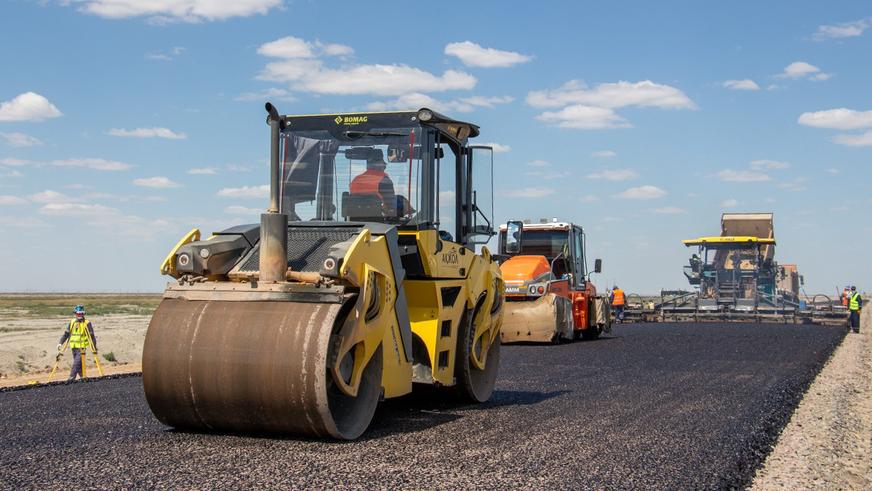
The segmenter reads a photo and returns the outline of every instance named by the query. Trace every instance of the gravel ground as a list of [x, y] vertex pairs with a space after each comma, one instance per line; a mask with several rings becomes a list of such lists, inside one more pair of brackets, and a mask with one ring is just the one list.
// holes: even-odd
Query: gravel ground
[[780, 489], [872, 489], [872, 377], [872, 336], [869, 331], [872, 326], [872, 309], [866, 309], [861, 320], [861, 333], [848, 335], [811, 386], [778, 440], [777, 444], [753, 482], [753, 489], [763, 490]]
[[720, 488], [747, 485], [804, 392], [844, 335], [844, 329], [817, 326], [718, 324], [641, 324], [617, 327], [611, 336], [595, 341], [553, 346], [507, 346], [503, 351], [503, 368], [493, 400], [480, 406], [457, 406], [429, 394], [384, 402], [370, 431], [359, 441], [344, 443], [256, 436], [193, 434], [169, 430], [153, 419], [145, 403], [140, 378], [134, 377], [0, 392], [0, 488], [68, 489], [72, 476], [84, 488], [326, 488], [556, 488], [571, 489], [618, 488]]

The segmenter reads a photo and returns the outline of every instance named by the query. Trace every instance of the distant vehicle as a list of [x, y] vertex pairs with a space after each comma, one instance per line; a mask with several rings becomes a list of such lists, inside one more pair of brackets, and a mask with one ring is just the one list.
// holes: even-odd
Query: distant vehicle
[[[501, 334], [502, 342], [557, 342], [581, 338], [594, 339], [611, 328], [608, 296], [598, 295], [587, 270], [584, 230], [578, 225], [566, 222], [551, 222], [535, 224], [526, 224], [520, 221], [510, 221], [501, 227], [499, 237], [499, 254], [502, 259], [501, 268], [506, 290], [505, 314]], [[601, 259], [596, 259], [593, 273], [601, 273]]]

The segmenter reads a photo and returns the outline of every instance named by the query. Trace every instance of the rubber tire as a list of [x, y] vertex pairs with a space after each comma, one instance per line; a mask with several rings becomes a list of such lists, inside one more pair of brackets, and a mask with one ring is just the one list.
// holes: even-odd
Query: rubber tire
[[602, 326], [596, 325], [598, 326], [592, 326], [585, 330], [581, 330], [581, 335], [584, 340], [593, 340], [599, 337], [603, 330]]
[[455, 363], [455, 376], [457, 383], [457, 392], [461, 399], [469, 402], [480, 403], [485, 402], [491, 397], [499, 369], [501, 345], [501, 339], [499, 335], [489, 348], [485, 369], [479, 370], [473, 367], [469, 357], [472, 342], [474, 313], [480, 308], [483, 302], [479, 303], [474, 311], [466, 311], [461, 320], [458, 332], [458, 339]]

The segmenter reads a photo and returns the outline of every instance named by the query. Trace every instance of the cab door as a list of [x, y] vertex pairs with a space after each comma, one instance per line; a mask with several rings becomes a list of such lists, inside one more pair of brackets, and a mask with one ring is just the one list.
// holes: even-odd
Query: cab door
[[586, 276], [586, 265], [584, 253], [585, 246], [584, 241], [584, 235], [582, 229], [577, 226], [573, 226], [572, 231], [572, 250], [573, 276], [573, 289], [582, 290], [585, 288]]

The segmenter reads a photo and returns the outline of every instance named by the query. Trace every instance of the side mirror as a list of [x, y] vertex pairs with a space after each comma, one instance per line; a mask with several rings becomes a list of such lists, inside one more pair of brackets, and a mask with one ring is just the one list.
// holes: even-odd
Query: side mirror
[[506, 254], [518, 254], [521, 250], [523, 227], [523, 222], [519, 221], [509, 221], [507, 224], [505, 247]]
[[595, 261], [594, 268], [594, 272], [597, 273], [601, 273], [602, 269], [602, 260], [600, 259], [596, 259]]

